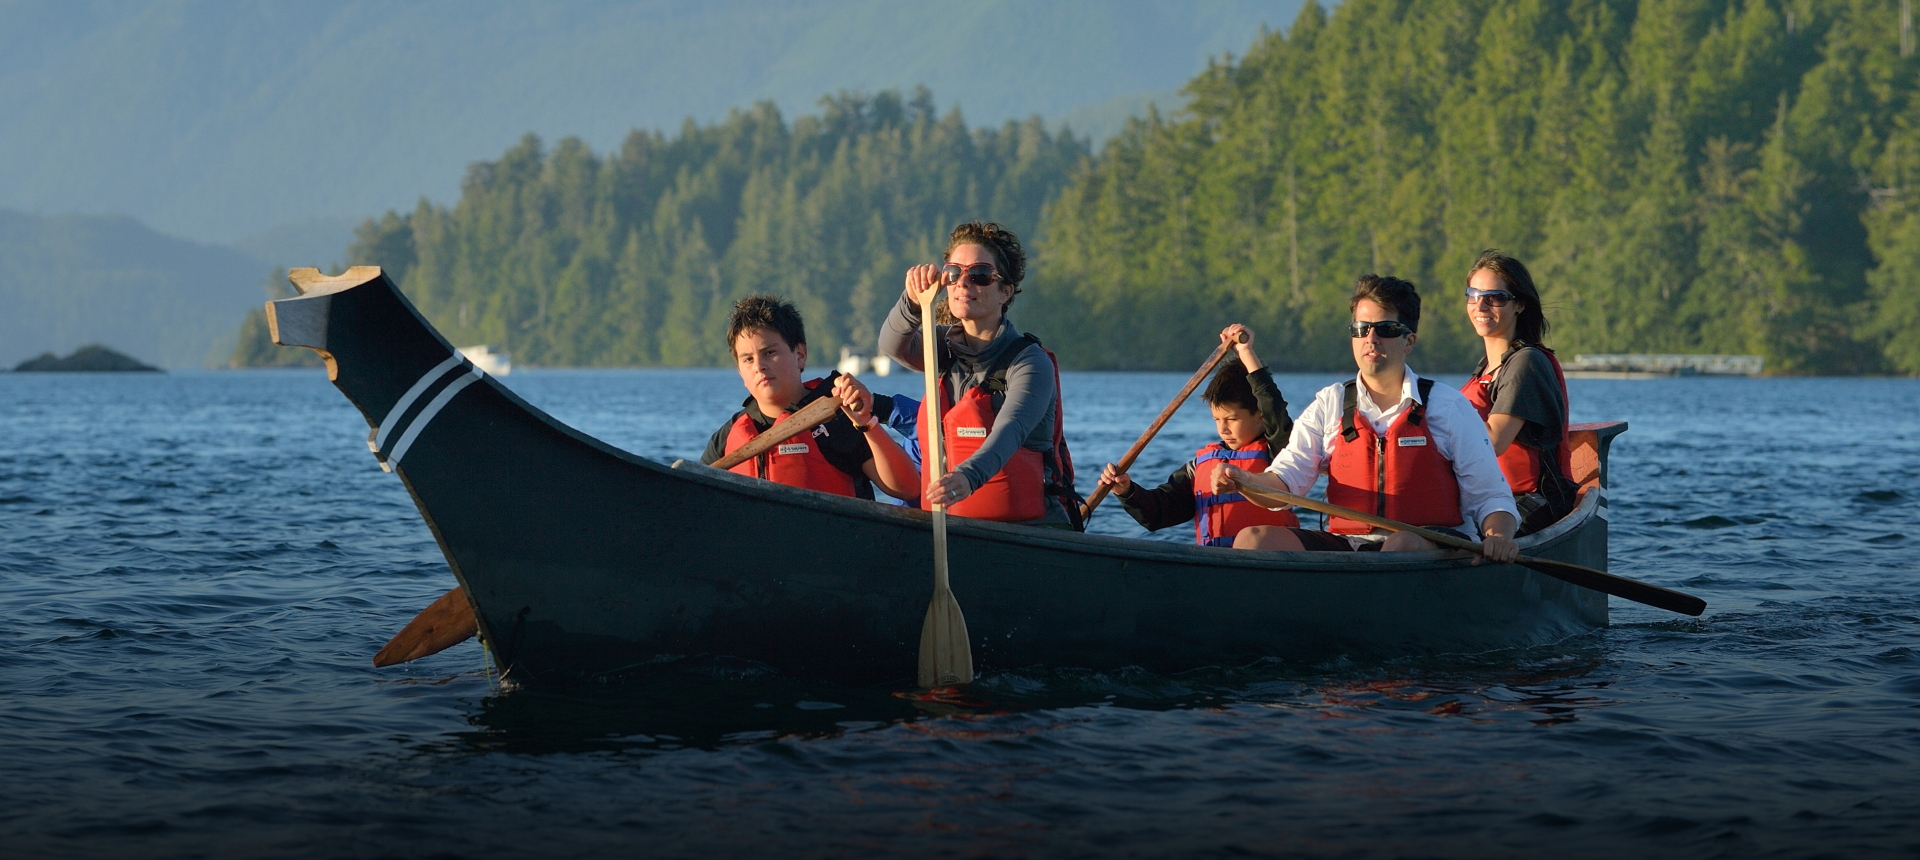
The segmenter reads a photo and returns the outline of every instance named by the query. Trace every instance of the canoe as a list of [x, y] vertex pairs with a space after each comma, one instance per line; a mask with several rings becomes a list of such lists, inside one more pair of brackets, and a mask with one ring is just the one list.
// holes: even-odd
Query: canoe
[[[372, 455], [404, 483], [470, 602], [492, 657], [503, 676], [525, 682], [729, 665], [844, 683], [910, 683], [931, 588], [931, 517], [920, 511], [796, 489], [685, 462], [661, 463], [618, 450], [552, 418], [476, 368], [436, 331], [377, 267], [355, 267], [334, 278], [306, 268], [290, 274], [301, 294], [266, 305], [274, 342], [319, 350], [331, 380], [367, 420]], [[1553, 642], [1607, 624], [1607, 597], [1515, 565], [1474, 565], [1460, 552], [1375, 554], [1250, 552], [951, 518], [949, 535], [953, 589], [965, 613], [977, 668], [985, 674], [1038, 667], [1171, 672], [1276, 659], [1296, 663], [1472, 652]], [[1603, 569], [1607, 566], [1606, 458], [1625, 423], [1575, 426], [1575, 476], [1584, 486], [1580, 505], [1561, 522], [1520, 542], [1526, 554]]]

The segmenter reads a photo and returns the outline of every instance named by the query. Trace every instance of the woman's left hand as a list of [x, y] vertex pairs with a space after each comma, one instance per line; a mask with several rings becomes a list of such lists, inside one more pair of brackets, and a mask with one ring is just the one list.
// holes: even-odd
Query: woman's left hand
[[951, 505], [967, 498], [973, 492], [973, 488], [965, 476], [959, 473], [949, 473], [937, 481], [933, 482], [927, 491], [925, 501], [930, 504]]
[[867, 387], [857, 379], [846, 375], [841, 375], [835, 379], [833, 392], [856, 425], [865, 426], [870, 424], [873, 399]]

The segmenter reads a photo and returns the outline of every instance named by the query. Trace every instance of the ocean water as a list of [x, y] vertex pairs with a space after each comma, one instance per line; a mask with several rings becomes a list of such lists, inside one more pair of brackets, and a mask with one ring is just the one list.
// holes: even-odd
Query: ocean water
[[[890, 689], [840, 688], [792, 678], [679, 676], [563, 688], [501, 689], [473, 642], [399, 668], [373, 669], [369, 656], [454, 580], [402, 487], [365, 452], [365, 423], [317, 370], [119, 375], [0, 375], [0, 857], [834, 857], [851, 855], [1130, 857], [1867, 857], [1920, 855], [1920, 381], [1888, 379], [1572, 380], [1574, 420], [1630, 420], [1612, 459], [1612, 570], [1704, 596], [1710, 611], [1694, 620], [1614, 600], [1612, 626], [1547, 647], [1401, 661], [1201, 667], [1175, 675], [1073, 671], [984, 676], [961, 707], [916, 705]], [[559, 419], [645, 457], [690, 459], [743, 395], [730, 371], [518, 371], [507, 383]], [[1068, 421], [1085, 488], [1155, 415], [1185, 374], [1066, 374]], [[1204, 409], [1189, 405], [1133, 470], [1154, 483], [1211, 438]], [[1281, 376], [1296, 413], [1331, 376]], [[1110, 502], [1095, 519], [1101, 532], [1146, 536]], [[913, 391], [914, 379], [872, 379], [881, 390]]]

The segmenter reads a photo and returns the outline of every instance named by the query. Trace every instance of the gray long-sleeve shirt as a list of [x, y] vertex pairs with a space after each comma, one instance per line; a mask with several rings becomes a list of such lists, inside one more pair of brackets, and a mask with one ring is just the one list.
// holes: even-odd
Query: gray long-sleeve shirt
[[[1056, 390], [1053, 362], [1038, 344], [1028, 346], [1008, 366], [1005, 394], [995, 396], [996, 418], [987, 438], [974, 455], [952, 468], [977, 489], [1000, 470], [1020, 446], [1047, 453], [1051, 451]], [[1000, 329], [990, 343], [975, 351], [944, 325], [937, 328], [943, 352], [953, 358], [945, 379], [955, 400], [982, 383], [997, 357], [1022, 335], [1004, 318]], [[903, 293], [881, 328], [878, 344], [879, 351], [918, 373], [923, 370], [920, 334], [921, 315], [919, 306], [909, 301]], [[1044, 521], [1066, 521], [1065, 510], [1050, 496]], [[1049, 473], [1046, 480], [1054, 481], [1057, 477]]]

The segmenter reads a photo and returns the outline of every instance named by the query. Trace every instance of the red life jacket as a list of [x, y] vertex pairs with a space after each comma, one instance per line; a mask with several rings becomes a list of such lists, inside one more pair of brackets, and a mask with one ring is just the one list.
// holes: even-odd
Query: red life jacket
[[[1073, 467], [1064, 436], [1057, 359], [1042, 346], [1054, 368], [1055, 388], [1053, 450], [1045, 453], [1021, 445], [998, 472], [966, 498], [945, 508], [954, 515], [1007, 522], [1037, 519], [1045, 515], [1045, 498], [1050, 495], [1060, 498], [1076, 530], [1084, 528], [1079, 515], [1079, 500], [1072, 487]], [[993, 396], [1005, 391], [1007, 370], [1017, 356], [1040, 341], [1028, 333], [1007, 346], [989, 369], [985, 379], [953, 404], [950, 379], [943, 373], [940, 382], [940, 402], [945, 458], [948, 467], [964, 462], [981, 448], [991, 431], [997, 414]], [[921, 402], [917, 433], [922, 453], [929, 450], [927, 403]], [[938, 477], [923, 469], [922, 508], [932, 509], [925, 499], [925, 487]], [[1050, 466], [1056, 480], [1051, 484], [1046, 479]]]
[[1292, 511], [1271, 511], [1252, 503], [1236, 492], [1214, 495], [1206, 493], [1204, 488], [1210, 486], [1212, 474], [1224, 465], [1234, 465], [1251, 472], [1263, 472], [1271, 463], [1271, 452], [1265, 439], [1258, 439], [1239, 449], [1229, 449], [1217, 442], [1204, 447], [1196, 452], [1193, 473], [1193, 489], [1195, 496], [1195, 526], [1197, 544], [1204, 546], [1232, 546], [1235, 536], [1245, 528], [1260, 525], [1299, 527], [1299, 521]]
[[[1341, 435], [1335, 439], [1330, 457], [1328, 502], [1416, 526], [1454, 527], [1461, 524], [1460, 491], [1452, 463], [1438, 452], [1423, 422], [1434, 380], [1422, 378], [1418, 384], [1420, 401], [1403, 412], [1382, 435], [1376, 432], [1369, 421], [1357, 417], [1358, 381], [1346, 382]], [[1372, 531], [1371, 525], [1334, 516], [1328, 530], [1343, 534], [1365, 534]]]
[[[1541, 450], [1516, 440], [1497, 458], [1501, 469], [1514, 494], [1539, 491], [1543, 460]], [[1562, 397], [1563, 424], [1560, 430], [1560, 442], [1555, 447], [1555, 459], [1561, 476], [1571, 475], [1570, 448], [1566, 443], [1567, 429], [1564, 420], [1570, 408], [1564, 376], [1557, 358], [1552, 351], [1542, 347], [1536, 347], [1548, 356]], [[1462, 392], [1477, 411], [1484, 423], [1490, 415], [1492, 406], [1491, 386], [1497, 367], [1481, 375], [1473, 377], [1463, 387]]]
[[[796, 435], [755, 458], [733, 466], [729, 471], [786, 485], [850, 497], [858, 495], [855, 479], [828, 461], [811, 432]], [[730, 428], [725, 448], [726, 454], [735, 451], [762, 432], [744, 410]], [[827, 393], [822, 378], [804, 383], [809, 393], [794, 408], [799, 408]], [[790, 416], [793, 409], [772, 417], [776, 423]]]

